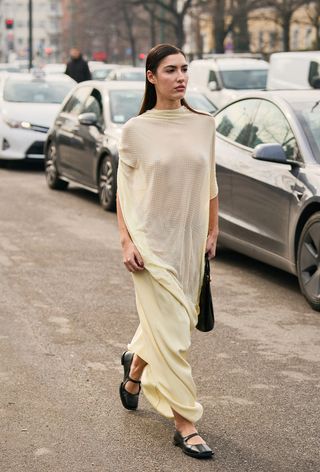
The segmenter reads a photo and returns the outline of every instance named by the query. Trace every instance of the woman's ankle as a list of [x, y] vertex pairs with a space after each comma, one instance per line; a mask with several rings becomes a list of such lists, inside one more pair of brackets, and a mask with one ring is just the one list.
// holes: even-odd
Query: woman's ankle
[[130, 377], [131, 377], [135, 380], [140, 380], [143, 370], [146, 365], [146, 362], [141, 359], [136, 353], [133, 358], [130, 370]]

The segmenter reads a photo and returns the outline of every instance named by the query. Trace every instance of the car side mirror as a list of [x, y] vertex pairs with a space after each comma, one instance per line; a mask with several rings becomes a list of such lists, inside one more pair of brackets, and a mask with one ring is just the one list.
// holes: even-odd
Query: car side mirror
[[218, 90], [218, 85], [216, 81], [211, 81], [210, 83], [209, 81], [208, 87], [210, 91], [214, 91]]
[[286, 155], [281, 145], [277, 143], [271, 143], [269, 144], [260, 144], [255, 147], [252, 154], [252, 157], [258, 160], [281, 163], [288, 163]]
[[83, 113], [79, 115], [78, 120], [80, 124], [87, 126], [96, 126], [97, 124], [97, 116], [95, 113], [91, 112], [86, 112], [88, 113]]
[[320, 76], [316, 76], [312, 78], [311, 82], [311, 86], [315, 89], [320, 89]]

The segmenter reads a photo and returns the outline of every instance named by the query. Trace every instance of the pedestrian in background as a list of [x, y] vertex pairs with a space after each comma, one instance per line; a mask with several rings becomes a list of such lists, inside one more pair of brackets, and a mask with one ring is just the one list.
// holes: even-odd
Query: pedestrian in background
[[159, 413], [175, 421], [174, 444], [182, 448], [183, 452], [195, 458], [212, 458], [213, 452], [198, 433], [195, 424], [203, 415], [203, 408], [196, 400], [196, 389], [188, 359], [192, 331], [196, 325], [199, 311], [199, 297], [204, 271], [205, 251], [211, 259], [215, 255], [218, 232], [218, 192], [215, 169], [215, 122], [211, 115], [193, 110], [184, 99], [188, 78], [188, 66], [183, 52], [174, 46], [161, 44], [150, 50], [146, 60], [146, 84], [144, 100], [139, 115], [129, 120], [124, 126], [119, 153], [117, 210], [124, 265], [132, 274], [140, 323], [127, 351], [123, 353], [121, 360], [124, 370], [124, 379], [120, 386], [120, 395], [123, 406], [131, 411], [137, 408], [141, 385], [145, 396]]
[[84, 60], [80, 51], [78, 48], [75, 47], [70, 49], [70, 60], [67, 64], [65, 73], [68, 75], [78, 83], [84, 81], [91, 79], [91, 75], [87, 61]]

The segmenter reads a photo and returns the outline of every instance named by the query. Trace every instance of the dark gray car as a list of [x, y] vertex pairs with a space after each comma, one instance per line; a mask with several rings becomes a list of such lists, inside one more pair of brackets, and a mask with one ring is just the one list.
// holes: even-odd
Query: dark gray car
[[273, 91], [250, 94], [230, 104], [216, 113], [217, 138], [216, 147], [216, 156], [220, 204], [220, 242], [230, 248], [292, 273], [297, 274], [302, 292], [312, 307], [320, 312], [320, 91]]
[[[92, 80], [78, 84], [64, 101], [53, 126], [49, 131], [45, 147], [45, 169], [48, 186], [53, 189], [66, 189], [70, 181], [74, 182], [90, 190], [99, 194], [101, 206], [106, 210], [114, 210], [116, 206], [116, 175], [118, 163], [118, 145], [124, 123], [132, 117], [138, 114], [142, 101], [145, 85], [141, 82], [107, 81], [96, 81]], [[216, 107], [201, 93], [191, 89], [187, 94], [188, 103], [195, 108], [212, 113], [216, 112]]]

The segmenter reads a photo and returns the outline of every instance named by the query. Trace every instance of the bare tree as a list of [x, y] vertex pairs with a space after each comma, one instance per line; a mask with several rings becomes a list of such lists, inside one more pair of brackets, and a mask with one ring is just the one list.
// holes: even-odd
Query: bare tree
[[306, 7], [306, 13], [309, 19], [311, 25], [315, 28], [316, 32], [316, 38], [314, 46], [316, 50], [320, 50], [320, 0], [313, 0], [315, 1], [308, 2], [308, 4]]
[[266, 0], [262, 3], [264, 7], [271, 7], [276, 14], [276, 21], [281, 25], [283, 32], [283, 41], [284, 51], [290, 51], [290, 27], [293, 15], [300, 7], [308, 3], [311, 3], [304, 0]]
[[[172, 28], [176, 37], [176, 43], [178, 47], [183, 47], [185, 40], [184, 21], [186, 16], [193, 7], [200, 6], [207, 2], [204, 0], [181, 0], [180, 2], [177, 0], [131, 0], [132, 5], [142, 5], [144, 9], [150, 13], [153, 12], [154, 16], [154, 19], [160, 23], [164, 23]], [[158, 12], [155, 13], [155, 7], [158, 7]]]

